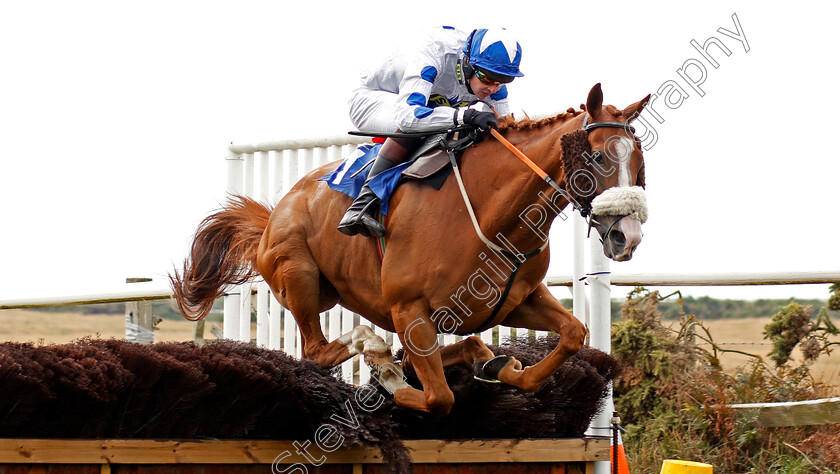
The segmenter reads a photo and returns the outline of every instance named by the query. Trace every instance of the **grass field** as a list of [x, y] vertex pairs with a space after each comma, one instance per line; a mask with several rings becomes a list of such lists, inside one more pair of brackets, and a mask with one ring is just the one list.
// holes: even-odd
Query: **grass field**
[[[773, 363], [766, 355], [773, 349], [763, 337], [764, 326], [770, 322], [771, 318], [765, 318], [722, 319], [702, 321], [704, 325], [708, 327], [714, 341], [719, 344], [726, 343], [721, 345], [722, 349], [736, 350], [761, 356], [771, 367]], [[832, 346], [836, 347], [828, 357], [824, 356], [817, 360], [812, 369], [812, 374], [814, 378], [835, 386], [840, 386], [840, 346]], [[731, 370], [748, 363], [752, 358], [741, 354], [725, 353], [720, 355], [721, 362], [724, 368]], [[801, 353], [798, 348], [794, 350], [795, 360], [801, 360]], [[703, 348], [710, 350], [710, 346], [704, 344]]]
[[[125, 314], [106, 315], [102, 314], [88, 315], [73, 312], [61, 313], [42, 312], [29, 310], [1, 310], [0, 315], [0, 341], [36, 342], [51, 343], [64, 343], [87, 336], [105, 338], [125, 338]], [[193, 339], [195, 323], [185, 320], [178, 321], [164, 320], [158, 326], [159, 330], [155, 330], [155, 341], [188, 341]], [[208, 323], [205, 338], [211, 338]]]
[[[86, 315], [79, 313], [51, 313], [28, 310], [1, 310], [0, 315], [0, 341], [36, 342], [49, 343], [64, 343], [87, 336], [106, 338], [125, 338], [125, 319], [123, 314], [107, 315]], [[763, 328], [771, 318], [746, 318], [744, 319], [714, 320], [704, 321], [705, 325], [710, 328], [714, 340], [718, 343], [743, 343], [738, 345], [724, 344], [724, 348], [757, 354], [765, 357], [772, 348], [768, 345], [755, 345], [765, 342], [762, 337]], [[159, 325], [159, 330], [155, 331], [155, 341], [192, 341], [194, 330], [194, 323], [186, 320], [164, 320]], [[813, 374], [816, 378], [835, 386], [840, 386], [840, 345], [829, 357], [822, 357], [814, 366]], [[722, 354], [721, 360], [725, 368], [731, 370], [748, 362], [749, 358], [739, 354]], [[205, 339], [212, 339], [208, 324], [205, 333]]]

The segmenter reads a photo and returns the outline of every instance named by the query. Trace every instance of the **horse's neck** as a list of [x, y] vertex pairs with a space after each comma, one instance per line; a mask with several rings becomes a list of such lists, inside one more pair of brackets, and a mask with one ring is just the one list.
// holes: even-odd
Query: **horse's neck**
[[[560, 210], [568, 204], [567, 200], [554, 195], [554, 190], [522, 161], [492, 137], [487, 136], [481, 144], [472, 149], [472, 159], [464, 160], [463, 178], [482, 230], [491, 241], [498, 242], [502, 237], [515, 245], [519, 251], [526, 252], [542, 246], [552, 222]], [[580, 127], [582, 119], [578, 116], [530, 130], [511, 130], [506, 137], [559, 184], [564, 180], [560, 143], [561, 136]]]

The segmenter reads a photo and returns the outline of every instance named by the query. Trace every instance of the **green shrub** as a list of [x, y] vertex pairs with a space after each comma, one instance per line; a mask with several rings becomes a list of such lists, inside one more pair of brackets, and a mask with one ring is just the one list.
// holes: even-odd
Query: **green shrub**
[[[633, 472], [658, 473], [664, 459], [685, 459], [711, 463], [717, 473], [840, 472], [840, 460], [833, 457], [840, 449], [839, 425], [768, 428], [756, 425], [756, 415], [739, 415], [728, 405], [740, 403], [795, 401], [829, 396], [833, 388], [813, 379], [808, 368], [810, 361], [831, 349], [830, 335], [838, 334], [824, 307], [815, 321], [811, 321], [812, 309], [793, 302], [779, 312], [765, 330], [765, 336], [775, 343], [769, 358], [776, 364], [768, 366], [761, 355], [743, 353], [749, 360], [733, 373], [727, 373], [720, 367], [719, 354], [728, 351], [716, 345], [709, 331], [691, 315], [680, 312], [680, 319], [671, 327], [664, 326], [658, 306], [663, 298], [658, 293], [639, 288], [630, 294], [622, 309], [622, 319], [612, 326], [612, 353], [624, 366], [623, 374], [614, 381], [615, 404], [627, 431], [624, 441]], [[796, 365], [789, 357], [796, 344], [811, 344], [812, 357]], [[711, 350], [703, 349], [694, 342], [698, 340], [711, 344]], [[808, 442], [822, 435], [821, 442]]]

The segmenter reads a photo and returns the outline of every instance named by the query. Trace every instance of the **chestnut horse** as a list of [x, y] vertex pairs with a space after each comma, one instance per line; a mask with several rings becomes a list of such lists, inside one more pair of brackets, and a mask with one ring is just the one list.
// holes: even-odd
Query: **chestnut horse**
[[[621, 110], [603, 103], [600, 83], [590, 91], [584, 110], [572, 110], [542, 121], [502, 119], [498, 131], [556, 181], [540, 179], [497, 140], [489, 137], [467, 148], [459, 159], [464, 195], [457, 179], [449, 177], [439, 190], [415, 181], [404, 182], [392, 195], [386, 233], [387, 249], [381, 262], [373, 239], [361, 236], [347, 237], [335, 229], [351, 200], [318, 179], [339, 167], [338, 161], [311, 171], [290, 190], [273, 209], [239, 196], [201, 223], [182, 271], [169, 275], [180, 310], [189, 319], [202, 319], [225, 287], [261, 275], [279, 302], [291, 311], [301, 331], [304, 356], [330, 368], [360, 352], [398, 405], [441, 415], [449, 412], [455, 399], [444, 378], [444, 367], [454, 364], [475, 364], [478, 379], [494, 379], [533, 392], [584, 344], [586, 328], [556, 300], [542, 282], [549, 264], [548, 233], [553, 219], [571, 202], [586, 213], [591, 210], [591, 223], [601, 235], [605, 254], [615, 260], [628, 260], [639, 242], [646, 209], [615, 196], [598, 206], [607, 189], [636, 190], [634, 199], [643, 198], [643, 155], [628, 123], [640, 113], [650, 96]], [[543, 361], [525, 368], [514, 358], [496, 357], [478, 337], [471, 336], [445, 348], [437, 346], [439, 332], [469, 335], [499, 324], [511, 327], [553, 331], [561, 335], [559, 344]], [[414, 367], [423, 389], [412, 388], [403, 380], [400, 366], [393, 363], [389, 347], [366, 326], [360, 326], [331, 343], [324, 337], [318, 315], [337, 304], [354, 311], [381, 328], [397, 333], [406, 351], [402, 363]]]

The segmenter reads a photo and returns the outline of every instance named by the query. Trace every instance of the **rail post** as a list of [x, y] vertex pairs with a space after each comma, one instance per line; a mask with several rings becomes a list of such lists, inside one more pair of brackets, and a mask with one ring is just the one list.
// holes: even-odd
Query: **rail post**
[[587, 310], [587, 302], [584, 277], [584, 265], [586, 221], [577, 210], [573, 210], [571, 219], [573, 227], [573, 232], [572, 259], [573, 263], [572, 282], [573, 304], [572, 312], [578, 320], [588, 327], [589, 325]]
[[[224, 299], [223, 334], [226, 339], [231, 339], [238, 340], [240, 335], [239, 327], [240, 311], [240, 294], [242, 290], [241, 286], [237, 287], [230, 287], [225, 290]], [[227, 194], [232, 195], [241, 194], [243, 187], [243, 175], [244, 161], [241, 154], [230, 151], [226, 157], [227, 167]]]
[[[611, 353], [611, 310], [610, 295], [611, 291], [610, 280], [610, 262], [603, 252], [600, 239], [592, 238], [590, 242], [590, 271], [586, 277], [590, 287], [590, 328], [590, 345], [595, 348], [608, 354]], [[603, 408], [593, 421], [587, 434], [599, 436], [606, 436], [610, 434], [611, 420], [614, 409], [612, 388], [610, 384], [608, 395], [605, 399]], [[610, 461], [597, 461], [595, 465], [595, 474], [609, 474], [611, 465]]]
[[[125, 319], [125, 328], [126, 340], [142, 344], [152, 344], [154, 341], [154, 328], [153, 301], [144, 300], [142, 301], [132, 301], [126, 302]], [[126, 278], [126, 283], [152, 282], [152, 278]]]

